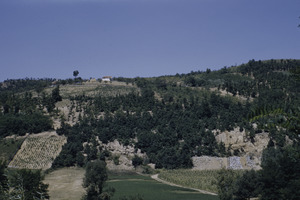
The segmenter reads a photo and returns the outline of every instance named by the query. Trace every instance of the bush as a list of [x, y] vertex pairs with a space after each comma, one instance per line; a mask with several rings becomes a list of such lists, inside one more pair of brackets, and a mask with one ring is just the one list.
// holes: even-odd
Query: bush
[[120, 156], [119, 155], [116, 155], [113, 157], [113, 161], [115, 165], [119, 165], [120, 164], [119, 161]]
[[133, 159], [132, 158], [132, 163], [135, 168], [140, 165], [142, 165], [143, 161], [144, 160], [140, 157], [136, 155], [135, 155]]

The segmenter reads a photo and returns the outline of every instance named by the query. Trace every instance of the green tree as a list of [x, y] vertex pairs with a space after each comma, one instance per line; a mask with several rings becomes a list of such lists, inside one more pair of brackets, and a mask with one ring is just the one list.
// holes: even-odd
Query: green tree
[[[263, 127], [270, 130], [271, 139], [269, 143], [268, 148], [264, 150], [262, 158], [261, 183], [262, 187], [261, 192], [261, 198], [265, 200], [293, 200], [300, 199], [300, 156], [299, 135], [300, 109], [296, 106], [294, 109], [287, 112], [280, 108], [274, 109], [257, 109], [252, 115], [251, 121], [255, 121], [262, 120]], [[296, 81], [298, 84], [299, 70], [291, 71]], [[286, 144], [285, 139], [286, 136], [293, 140], [292, 144]], [[285, 128], [286, 132], [277, 129], [281, 127]], [[296, 69], [300, 69], [298, 65]]]
[[220, 199], [221, 200], [232, 200], [233, 198], [234, 189], [235, 183], [235, 175], [233, 171], [231, 170], [222, 169], [219, 173], [218, 176], [218, 180], [217, 185], [218, 195]]
[[106, 169], [106, 165], [105, 161], [97, 160], [93, 162], [89, 162], [86, 167], [86, 171], [83, 185], [86, 189], [86, 194], [84, 197], [85, 200], [103, 200], [110, 199], [111, 193], [114, 193], [112, 192], [103, 192], [103, 188], [105, 183], [108, 178], [107, 172]]
[[83, 167], [85, 163], [84, 161], [85, 159], [84, 155], [80, 152], [77, 152], [76, 157], [76, 163], [79, 167]]
[[48, 190], [48, 185], [42, 182], [43, 178], [41, 174], [41, 170], [33, 171], [25, 169], [20, 169], [22, 170], [17, 170], [12, 172], [9, 177], [10, 194], [9, 192], [10, 199], [32, 200], [36, 200], [49, 199]]
[[52, 98], [54, 102], [62, 101], [62, 96], [61, 98], [60, 92], [59, 85], [54, 89], [52, 91]]
[[73, 71], [73, 75], [75, 78], [76, 79], [79, 74], [79, 72], [80, 71], [77, 70]]
[[135, 168], [143, 163], [143, 159], [140, 157], [136, 155], [135, 155], [133, 159], [132, 158], [132, 163]]
[[275, 147], [269, 148], [263, 151], [263, 155], [261, 176], [262, 190], [261, 195], [263, 200], [293, 200], [300, 199], [300, 162], [300, 148], [298, 144], [293, 146], [289, 145], [283, 148]]
[[236, 189], [235, 189], [234, 193], [235, 199], [240, 200], [250, 200], [250, 198], [257, 197], [260, 191], [260, 180], [259, 173], [253, 170], [253, 169], [243, 173], [243, 175], [239, 178], [237, 180], [235, 184]]
[[8, 185], [8, 180], [6, 175], [5, 172], [6, 167], [5, 162], [0, 160], [0, 200], [6, 200], [7, 198], [8, 188], [9, 190]]

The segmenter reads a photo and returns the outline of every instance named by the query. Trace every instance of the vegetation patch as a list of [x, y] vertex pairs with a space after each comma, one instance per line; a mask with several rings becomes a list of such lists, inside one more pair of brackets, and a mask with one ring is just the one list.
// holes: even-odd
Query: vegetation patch
[[[177, 170], [162, 170], [160, 174], [159, 173], [159, 178], [172, 183], [186, 187], [188, 187], [207, 191], [217, 193], [217, 185], [219, 173], [220, 170], [197, 170], [183, 169], [179, 169]], [[241, 171], [234, 171], [234, 173], [241, 173]]]
[[35, 135], [31, 135], [26, 138], [21, 147], [13, 159], [9, 164], [9, 167], [14, 168], [40, 169], [47, 169], [51, 167], [53, 161], [59, 154], [63, 146], [66, 142], [66, 137], [62, 136], [59, 136], [52, 132], [53, 133], [46, 133]]
[[[67, 98], [71, 96], [79, 96], [83, 95], [92, 97], [95, 96], [100, 95], [105, 97], [109, 97], [119, 95], [124, 95], [134, 91], [137, 91], [139, 89], [136, 87], [132, 86], [132, 84], [126, 84], [122, 82], [112, 81], [114, 82], [109, 83], [91, 82], [93, 83], [86, 82], [79, 84], [71, 84], [63, 85], [60, 87], [60, 91], [61, 95], [63, 98]], [[47, 93], [51, 93], [52, 88], [47, 88], [46, 91]]]

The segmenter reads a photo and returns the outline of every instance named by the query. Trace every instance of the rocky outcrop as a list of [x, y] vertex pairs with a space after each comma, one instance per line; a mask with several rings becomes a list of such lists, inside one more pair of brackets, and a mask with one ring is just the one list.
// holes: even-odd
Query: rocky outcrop
[[[245, 131], [240, 131], [239, 128], [235, 128], [234, 130], [229, 132], [227, 131], [223, 132], [219, 134], [215, 134], [215, 137], [218, 143], [223, 142], [225, 145], [226, 149], [230, 150], [233, 155], [234, 152], [238, 152], [238, 155], [242, 158], [242, 162], [248, 163], [247, 166], [253, 166], [260, 165], [261, 161], [261, 158], [263, 150], [267, 147], [269, 141], [269, 137], [268, 133], [264, 132], [255, 135], [254, 139], [251, 141], [248, 135]], [[215, 133], [217, 132], [219, 131], [215, 131]]]
[[134, 168], [132, 164], [132, 160], [128, 158], [128, 157], [124, 155], [120, 155], [119, 159], [118, 157], [119, 164], [114, 164], [116, 163], [112, 160], [106, 160], [107, 166], [108, 169], [114, 171], [127, 171], [134, 170]]
[[261, 156], [262, 151], [266, 148], [269, 141], [269, 137], [267, 132], [260, 133], [255, 135], [254, 140], [252, 142], [245, 131], [240, 131], [239, 128], [235, 128], [234, 130], [229, 132], [227, 131], [217, 134], [218, 131], [214, 131], [217, 142], [222, 142], [224, 143], [226, 148], [231, 150], [233, 154], [234, 150], [235, 150], [239, 151], [240, 155], [247, 155], [251, 154], [251, 156]]
[[116, 170], [120, 171], [125, 170], [133, 170], [134, 168], [132, 164], [132, 158], [136, 155], [143, 158], [146, 158], [146, 154], [141, 152], [140, 148], [136, 151], [134, 147], [135, 146], [119, 144], [121, 143], [117, 140], [115, 140], [106, 144], [100, 142], [100, 146], [104, 149], [109, 151], [111, 153], [112, 157], [118, 157], [118, 164], [113, 160], [108, 160], [106, 161], [108, 169], [112, 170]]
[[196, 170], [215, 170], [224, 168], [225, 169], [232, 169], [236, 170], [241, 169], [252, 169], [257, 170], [261, 168], [260, 165], [260, 161], [249, 157], [250, 156], [237, 157], [239, 156], [234, 156], [226, 158], [227, 157], [218, 157], [203, 156], [199, 157], [192, 157], [193, 165], [193, 169]]
[[234, 156], [226, 158], [227, 157], [211, 157], [207, 156], [195, 157], [192, 158], [194, 167], [192, 168], [196, 170], [219, 169], [223, 168], [230, 169], [256, 169], [254, 170], [260, 169], [261, 159], [263, 150], [267, 147], [269, 140], [268, 133], [263, 132], [255, 135], [255, 136], [252, 142], [245, 131], [240, 131], [239, 128], [235, 128], [234, 130], [230, 131], [221, 132], [221, 134], [219, 130], [214, 131], [216, 139], [218, 143], [223, 142], [226, 148], [233, 154], [237, 152], [239, 156]]
[[218, 169], [227, 168], [227, 158], [215, 157], [206, 156], [203, 156], [199, 157], [192, 157], [193, 165], [194, 166], [193, 169], [198, 170], [205, 170], [209, 169], [213, 170]]
[[106, 144], [100, 142], [100, 146], [105, 149], [109, 151], [113, 154], [120, 155], [126, 155], [128, 157], [134, 157], [134, 155], [136, 155], [140, 157], [144, 157], [145, 155], [143, 152], [142, 154], [140, 149], [139, 148], [136, 152], [133, 145], [127, 145], [119, 144], [121, 143], [117, 140], [112, 141], [114, 142], [110, 142]]

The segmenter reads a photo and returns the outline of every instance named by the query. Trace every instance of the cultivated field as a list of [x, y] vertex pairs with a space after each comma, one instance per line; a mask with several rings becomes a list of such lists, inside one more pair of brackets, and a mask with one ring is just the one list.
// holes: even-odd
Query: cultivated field
[[[131, 85], [133, 84], [127, 84], [124, 82], [113, 81], [111, 82], [101, 82], [101, 83], [97, 81], [96, 82], [92, 82], [86, 81], [88, 82], [83, 82], [82, 84], [62, 85], [60, 87], [60, 95], [64, 98], [68, 98], [71, 96], [78, 96], [82, 95], [89, 96], [97, 96], [99, 95], [103, 97], [109, 97], [119, 95], [124, 95], [134, 91], [138, 91], [138, 87]], [[53, 89], [52, 87], [45, 89], [46, 93], [50, 94]]]
[[58, 136], [55, 132], [46, 132], [40, 134], [30, 135], [26, 138], [21, 147], [13, 159], [9, 164], [9, 167], [14, 168], [40, 169], [47, 169], [51, 167], [53, 161], [59, 154], [63, 146], [66, 142], [66, 137], [62, 136]]
[[[220, 170], [196, 170], [184, 169], [180, 169], [178, 170], [162, 170], [160, 174], [159, 173], [159, 178], [166, 181], [179, 185], [190, 188], [193, 188], [207, 191], [215, 193], [217, 193], [217, 180], [218, 174]], [[234, 173], [236, 173], [240, 175], [243, 173], [243, 170], [234, 170]]]
[[218, 170], [203, 170], [199, 171], [193, 170], [184, 169], [181, 169], [177, 170], [164, 170], [159, 174], [159, 178], [163, 180], [183, 186], [192, 188], [199, 189], [215, 193], [217, 193], [217, 188], [216, 184], [217, 182]]
[[65, 168], [57, 170], [56, 170], [46, 175], [45, 178], [44, 183], [49, 184], [49, 191], [50, 199], [53, 200], [80, 200], [85, 191], [82, 186], [85, 170], [82, 168]]
[[135, 196], [139, 195], [143, 197], [144, 200], [219, 200], [218, 196], [211, 195], [205, 194], [200, 193], [193, 190], [176, 187], [164, 184], [156, 181], [147, 176], [145, 176], [134, 174], [121, 174], [119, 175], [110, 175], [107, 185], [115, 188], [116, 190], [113, 200], [118, 200], [122, 197], [127, 196]]
[[[133, 173], [119, 173], [115, 174], [109, 173], [109, 179], [106, 184], [106, 187], [113, 187], [116, 191], [112, 199], [113, 200], [118, 200], [123, 197], [135, 196], [139, 195], [145, 200], [219, 200], [218, 196], [204, 194], [197, 192], [193, 190], [177, 187], [171, 186], [158, 182], [154, 180], [148, 176], [144, 176]], [[84, 175], [85, 171], [83, 168], [64, 168], [62, 169], [56, 170], [48, 174], [46, 174], [45, 178], [44, 183], [49, 184], [49, 194], [51, 200], [80, 200], [85, 191], [82, 185]]]

